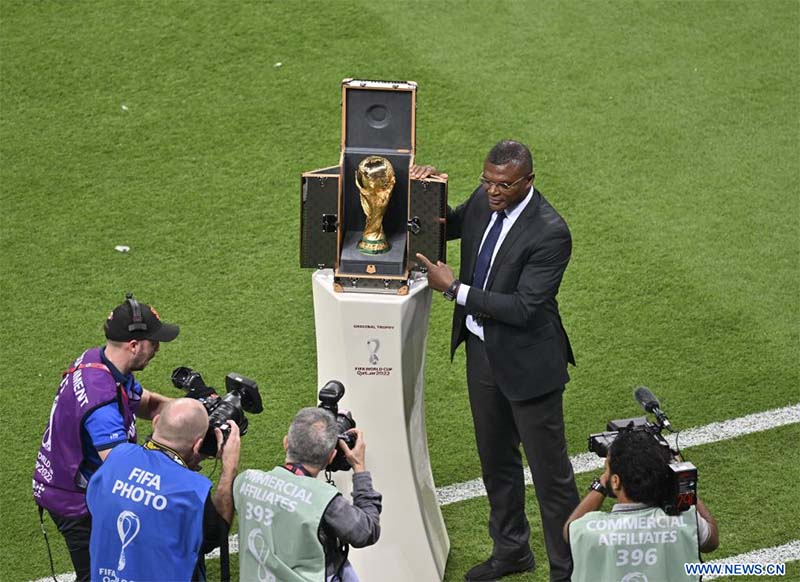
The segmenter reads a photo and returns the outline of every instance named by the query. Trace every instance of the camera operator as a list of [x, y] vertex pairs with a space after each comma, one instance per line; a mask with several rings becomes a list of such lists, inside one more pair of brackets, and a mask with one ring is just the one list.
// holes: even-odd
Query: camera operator
[[37, 457], [33, 480], [33, 494], [43, 521], [43, 511], [47, 510], [66, 542], [79, 582], [89, 581], [89, 542], [91, 519], [85, 503], [86, 486], [92, 476], [113, 448], [125, 442], [136, 442], [136, 418], [152, 419], [170, 399], [143, 389], [132, 373], [143, 370], [159, 351], [160, 343], [173, 341], [179, 333], [179, 326], [162, 322], [156, 310], [147, 304], [139, 304], [129, 293], [126, 300], [112, 311], [104, 325], [106, 346], [86, 350], [63, 375]]
[[[352, 449], [338, 437], [337, 423], [333, 414], [321, 408], [304, 408], [295, 417], [284, 440], [286, 463], [269, 471], [249, 470], [238, 476], [233, 488], [239, 522], [240, 558], [240, 576], [242, 580], [259, 580], [270, 579], [295, 582], [352, 581], [359, 580], [347, 558], [348, 546], [364, 547], [377, 543], [380, 533], [381, 494], [373, 489], [371, 476], [365, 466], [365, 443], [362, 431], [354, 428], [347, 432], [357, 437]], [[337, 453], [337, 443], [353, 470], [353, 504], [346, 501], [334, 487], [316, 478], [333, 460]]]
[[229, 436], [223, 445], [222, 431], [215, 429], [222, 466], [220, 478], [213, 497], [211, 493], [212, 481], [196, 472], [204, 456], [199, 453], [210, 423], [205, 408], [196, 400], [184, 398], [170, 402], [153, 421], [154, 435], [143, 445], [124, 444], [114, 448], [90, 481], [87, 491], [87, 503], [93, 519], [91, 538], [91, 572], [93, 580], [167, 580], [176, 582], [205, 581], [204, 554], [221, 544], [233, 519], [232, 488], [239, 460], [240, 446], [239, 427], [231, 420]]
[[[699, 498], [696, 505], [677, 515], [668, 515], [660, 506], [665, 498], [668, 478], [669, 451], [645, 431], [621, 431], [610, 446], [603, 475], [592, 482], [589, 492], [570, 516], [564, 527], [564, 537], [570, 543], [574, 564], [572, 582], [604, 580], [619, 580], [636, 573], [644, 574], [648, 580], [687, 581], [683, 563], [698, 562], [700, 552], [710, 552], [718, 547], [719, 540], [716, 522]], [[599, 512], [606, 495], [616, 498], [617, 502], [610, 513]]]

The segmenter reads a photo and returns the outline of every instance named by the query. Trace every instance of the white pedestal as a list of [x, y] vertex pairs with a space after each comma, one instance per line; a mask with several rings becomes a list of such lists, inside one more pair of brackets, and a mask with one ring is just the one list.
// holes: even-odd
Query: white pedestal
[[[318, 389], [331, 379], [340, 380], [347, 390], [339, 406], [351, 410], [358, 427], [364, 430], [366, 445], [366, 465], [372, 475], [375, 489], [382, 493], [381, 536], [377, 545], [362, 549], [350, 549], [350, 559], [362, 582], [426, 582], [443, 580], [450, 544], [436, 496], [429, 460], [424, 409], [424, 363], [431, 295], [425, 280], [416, 281], [406, 296], [360, 293], [334, 293], [332, 270], [321, 270], [312, 275], [318, 363]], [[333, 475], [338, 488], [350, 499], [351, 473], [338, 472]]]

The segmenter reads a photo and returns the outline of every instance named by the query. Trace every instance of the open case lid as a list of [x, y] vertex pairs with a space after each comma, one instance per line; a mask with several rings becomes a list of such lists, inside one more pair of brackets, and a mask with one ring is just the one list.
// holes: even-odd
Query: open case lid
[[397, 150], [415, 152], [415, 131], [416, 83], [409, 81], [374, 81], [345, 79], [342, 83], [342, 148], [365, 148], [379, 150]]

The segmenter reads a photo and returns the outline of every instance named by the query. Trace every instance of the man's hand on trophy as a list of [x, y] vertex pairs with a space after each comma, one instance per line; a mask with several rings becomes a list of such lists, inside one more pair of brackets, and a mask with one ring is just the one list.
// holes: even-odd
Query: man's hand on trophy
[[448, 174], [439, 172], [434, 166], [428, 165], [412, 165], [410, 169], [410, 175], [411, 179], [423, 180], [431, 176], [438, 177], [444, 179], [448, 179]]
[[455, 277], [452, 268], [441, 261], [437, 261], [435, 265], [426, 257], [422, 253], [417, 253], [416, 257], [427, 270], [428, 286], [433, 289], [439, 291], [446, 291], [454, 281]]

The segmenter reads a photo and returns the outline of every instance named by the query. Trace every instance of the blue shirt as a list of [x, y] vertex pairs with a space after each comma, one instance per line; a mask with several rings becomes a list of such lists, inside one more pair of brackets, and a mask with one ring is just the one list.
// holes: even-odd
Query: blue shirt
[[[119, 410], [118, 402], [111, 402], [98, 408], [89, 414], [85, 420], [82, 430], [82, 441], [84, 461], [81, 466], [81, 472], [84, 476], [88, 480], [102, 462], [98, 452], [104, 450], [112, 448], [127, 441], [127, 434], [123, 418]], [[105, 357], [105, 347], [100, 351], [100, 357], [103, 364], [108, 367], [116, 383], [122, 385], [132, 400], [140, 400], [142, 395], [142, 387], [135, 379], [132, 373], [124, 375]]]

